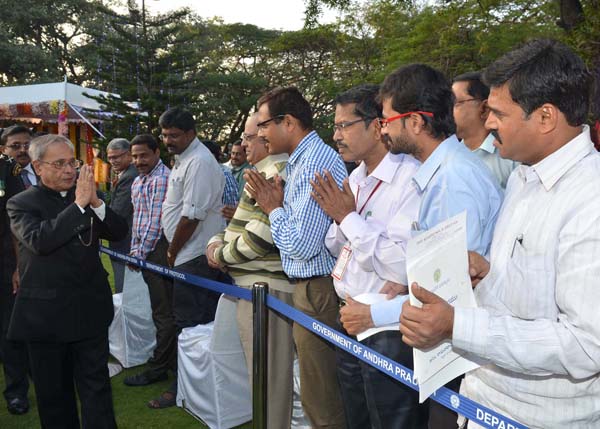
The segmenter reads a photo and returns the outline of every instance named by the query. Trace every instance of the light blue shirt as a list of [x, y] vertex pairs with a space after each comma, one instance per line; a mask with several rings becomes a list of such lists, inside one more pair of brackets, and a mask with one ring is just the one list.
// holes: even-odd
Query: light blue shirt
[[489, 168], [498, 181], [503, 190], [505, 189], [509, 177], [512, 171], [520, 164], [510, 159], [505, 159], [501, 157], [497, 149], [493, 144], [495, 137], [490, 133], [483, 142], [480, 147], [472, 151], [477, 157], [483, 161], [485, 165]]
[[283, 206], [272, 211], [269, 216], [274, 244], [279, 248], [284, 271], [290, 278], [306, 278], [330, 274], [335, 264], [335, 259], [325, 247], [325, 236], [332, 221], [311, 197], [312, 188], [310, 184], [316, 172], [322, 173], [327, 169], [340, 187], [347, 176], [345, 166], [339, 155], [318, 136], [316, 132], [312, 131], [304, 137], [291, 155], [286, 166], [287, 180], [285, 184]]
[[[450, 218], [466, 210], [467, 214], [467, 248], [485, 256], [489, 251], [495, 225], [503, 198], [503, 192], [489, 169], [453, 135], [441, 143], [419, 168], [413, 179], [413, 183], [422, 198], [418, 218], [418, 227], [420, 231], [425, 231]], [[398, 322], [405, 296], [371, 306], [372, 319], [376, 326]]]

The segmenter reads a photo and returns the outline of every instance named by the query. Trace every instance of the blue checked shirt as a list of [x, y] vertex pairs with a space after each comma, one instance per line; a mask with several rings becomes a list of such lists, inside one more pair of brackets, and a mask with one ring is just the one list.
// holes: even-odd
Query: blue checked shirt
[[223, 204], [227, 206], [237, 206], [239, 201], [238, 188], [238, 183], [233, 175], [229, 169], [225, 166], [221, 165], [225, 178], [225, 185], [222, 200]]
[[325, 246], [325, 236], [332, 221], [310, 196], [312, 189], [310, 183], [316, 172], [323, 173], [324, 169], [330, 172], [340, 187], [347, 174], [344, 163], [336, 152], [322, 141], [316, 132], [312, 131], [301, 141], [289, 158], [286, 170], [288, 179], [285, 185], [283, 206], [272, 211], [269, 216], [274, 243], [279, 248], [284, 271], [290, 278], [306, 278], [330, 274], [335, 264], [335, 260]]

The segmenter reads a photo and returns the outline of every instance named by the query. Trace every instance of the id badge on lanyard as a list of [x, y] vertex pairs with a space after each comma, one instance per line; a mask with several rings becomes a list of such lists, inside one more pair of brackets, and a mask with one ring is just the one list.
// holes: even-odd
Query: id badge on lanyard
[[339, 255], [335, 266], [331, 274], [334, 279], [341, 281], [345, 272], [352, 255], [352, 251], [349, 245], [344, 245]]
[[[352, 250], [347, 243], [342, 249], [339, 255], [335, 266], [331, 274], [334, 279], [341, 281], [349, 263], [352, 256]], [[380, 180], [369, 195], [364, 203], [361, 208], [357, 211], [359, 215], [361, 215], [370, 199], [376, 192], [383, 182]], [[360, 191], [360, 187], [357, 192], [356, 200], [356, 204], [358, 204], [358, 198]]]

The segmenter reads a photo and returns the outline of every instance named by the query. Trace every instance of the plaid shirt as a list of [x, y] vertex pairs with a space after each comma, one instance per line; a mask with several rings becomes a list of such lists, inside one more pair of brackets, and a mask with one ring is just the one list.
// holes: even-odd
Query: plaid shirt
[[149, 174], [139, 176], [133, 181], [131, 195], [134, 209], [133, 218], [131, 246], [130, 254], [141, 259], [145, 259], [154, 249], [162, 234], [161, 219], [162, 205], [166, 194], [170, 170], [159, 160], [157, 164]]
[[335, 258], [330, 254], [325, 246], [325, 237], [332, 220], [318, 205], [310, 195], [312, 188], [310, 183], [316, 172], [323, 174], [323, 170], [328, 170], [340, 188], [347, 175], [345, 166], [339, 155], [318, 136], [313, 130], [301, 141], [289, 158], [286, 170], [288, 180], [285, 184], [283, 206], [272, 211], [269, 216], [273, 239], [280, 251], [284, 271], [290, 278], [305, 278], [330, 274], [335, 264]]
[[225, 178], [225, 186], [222, 199], [223, 204], [227, 206], [237, 206], [239, 201], [238, 188], [238, 183], [233, 175], [229, 169], [225, 166], [221, 165]]

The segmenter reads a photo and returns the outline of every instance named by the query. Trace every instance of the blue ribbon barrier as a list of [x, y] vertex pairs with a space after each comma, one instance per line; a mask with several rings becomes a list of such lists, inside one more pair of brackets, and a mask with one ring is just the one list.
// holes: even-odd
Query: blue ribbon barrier
[[[413, 371], [337, 331], [272, 296], [267, 295], [267, 306], [293, 320], [305, 328], [382, 372], [413, 389], [418, 391], [418, 385], [414, 382]], [[492, 429], [527, 429], [526, 426], [520, 424], [445, 387], [440, 387], [430, 398], [450, 409], [485, 427]]]
[[209, 289], [218, 293], [223, 293], [227, 295], [250, 301], [252, 300], [252, 295], [251, 290], [242, 288], [232, 285], [223, 283], [171, 269], [160, 265], [151, 263], [134, 257], [116, 252], [104, 246], [100, 246], [100, 251], [116, 259], [118, 259], [128, 264], [135, 265], [141, 268], [149, 270], [193, 285]]
[[[289, 318], [303, 327], [389, 376], [413, 389], [418, 391], [418, 386], [415, 382], [412, 370], [405, 367], [322, 323], [315, 319], [284, 303], [271, 295], [267, 295], [266, 303], [268, 307]], [[445, 387], [441, 387], [430, 398], [485, 428], [492, 429], [527, 429], [527, 427]], [[185, 273], [119, 253], [101, 245], [100, 251], [126, 263], [134, 265], [201, 287], [249, 301], [253, 300], [251, 290]]]

